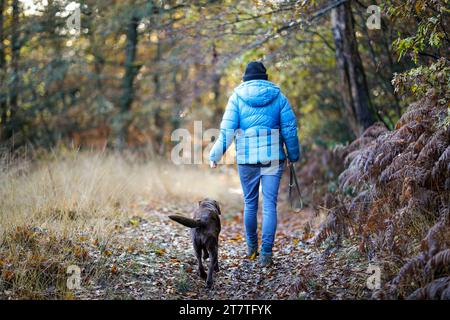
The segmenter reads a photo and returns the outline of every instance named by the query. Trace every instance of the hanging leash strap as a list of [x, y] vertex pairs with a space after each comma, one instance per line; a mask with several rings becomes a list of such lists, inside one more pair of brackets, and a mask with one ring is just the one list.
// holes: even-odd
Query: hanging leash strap
[[[301, 210], [303, 207], [303, 202], [301, 198], [300, 188], [298, 182], [293, 163], [289, 163], [290, 172], [289, 185], [289, 201], [291, 208], [297, 211]], [[294, 186], [297, 192], [300, 205], [300, 207], [298, 208], [294, 208], [294, 201], [292, 193]]]

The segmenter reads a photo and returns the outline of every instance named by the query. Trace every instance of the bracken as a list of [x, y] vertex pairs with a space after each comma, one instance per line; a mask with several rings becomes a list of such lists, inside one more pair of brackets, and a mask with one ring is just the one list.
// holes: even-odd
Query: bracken
[[[394, 131], [388, 131], [383, 124], [378, 123], [367, 129], [362, 136], [346, 147], [338, 150], [347, 168], [339, 176], [340, 191], [344, 196], [337, 197], [315, 240], [317, 246], [332, 234], [355, 236], [360, 242], [360, 249], [366, 252], [370, 260], [381, 263], [388, 260], [396, 262], [397, 268], [385, 266], [387, 283], [373, 294], [373, 298], [382, 299], [404, 298], [413, 299], [444, 299], [450, 297], [450, 235], [449, 214], [450, 192], [450, 126], [440, 126], [447, 107], [438, 103], [436, 95], [431, 90], [425, 97], [410, 106], [397, 123]], [[344, 195], [350, 189], [357, 196]]]

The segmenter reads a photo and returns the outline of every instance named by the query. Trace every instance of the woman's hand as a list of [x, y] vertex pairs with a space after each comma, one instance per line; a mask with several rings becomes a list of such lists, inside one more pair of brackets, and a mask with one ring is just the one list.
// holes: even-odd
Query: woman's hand
[[287, 167], [292, 166], [293, 166], [294, 163], [292, 162], [288, 159], [287, 160]]
[[217, 167], [217, 163], [214, 161], [210, 161], [210, 168], [216, 168]]

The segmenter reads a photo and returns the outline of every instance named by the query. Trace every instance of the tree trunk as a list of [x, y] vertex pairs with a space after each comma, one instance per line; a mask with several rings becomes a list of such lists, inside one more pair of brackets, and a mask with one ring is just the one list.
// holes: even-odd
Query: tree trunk
[[19, 19], [19, 0], [13, 0], [12, 2], [11, 41], [11, 72], [12, 81], [11, 85], [9, 89], [9, 107], [7, 107], [5, 124], [4, 139], [10, 139], [13, 135], [15, 130], [15, 126], [17, 121], [16, 115], [18, 106], [19, 68], [20, 41], [19, 36], [19, 28], [20, 24]]
[[224, 109], [220, 104], [220, 87], [221, 73], [217, 70], [218, 64], [218, 55], [217, 50], [215, 44], [213, 44], [213, 52], [212, 65], [214, 69], [212, 77], [212, 90], [214, 94], [214, 108], [213, 123], [216, 124], [220, 124], [220, 120], [221, 120]]
[[128, 138], [128, 130], [130, 119], [130, 111], [134, 97], [134, 81], [139, 69], [135, 62], [138, 39], [138, 32], [137, 30], [140, 19], [133, 14], [127, 26], [126, 36], [125, 57], [125, 61], [124, 65], [125, 69], [125, 74], [122, 80], [122, 86], [123, 92], [120, 101], [120, 116], [117, 146], [120, 150], [126, 147]]
[[[154, 123], [156, 128], [155, 137], [155, 146], [156, 152], [160, 155], [164, 155], [164, 120], [162, 116], [161, 99], [161, 82], [160, 73], [158, 69], [153, 75], [154, 89], [154, 100], [156, 101], [154, 117]], [[155, 61], [154, 65], [157, 66], [159, 65], [161, 58], [161, 42], [159, 38], [157, 44]]]
[[89, 44], [90, 46], [88, 50], [93, 55], [94, 59], [93, 63], [95, 72], [95, 79], [96, 93], [102, 96], [104, 95], [103, 91], [102, 76], [103, 70], [105, 63], [104, 52], [98, 43], [100, 40], [97, 39], [98, 36], [96, 31], [94, 21], [88, 21], [88, 30], [89, 30], [88, 34]]
[[5, 38], [4, 29], [4, 8], [5, 2], [4, 0], [0, 0], [0, 84], [1, 82], [0, 91], [0, 129], [1, 127], [0, 136], [0, 141], [3, 141], [6, 130], [5, 123], [6, 125], [7, 111], [7, 100], [6, 95], [4, 92], [5, 88], [3, 87], [5, 82], [6, 72], [6, 65], [4, 43]]
[[174, 106], [173, 106], [171, 122], [172, 130], [178, 129], [180, 127], [181, 121], [182, 99], [181, 86], [177, 78], [179, 77], [179, 67], [175, 66], [172, 73], [173, 91], [173, 100]]
[[10, 102], [11, 112], [15, 112], [17, 108], [17, 101], [19, 77], [19, 56], [20, 52], [19, 27], [19, 0], [13, 0], [12, 5], [12, 25], [11, 48], [11, 56], [12, 76], [13, 78], [11, 91]]
[[357, 137], [367, 128], [374, 123], [370, 98], [364, 70], [358, 49], [354, 28], [354, 21], [350, 2], [346, 2], [333, 9], [332, 14], [332, 30], [336, 48], [336, 60], [340, 75], [342, 88], [341, 87], [342, 96], [350, 122], [351, 129]]

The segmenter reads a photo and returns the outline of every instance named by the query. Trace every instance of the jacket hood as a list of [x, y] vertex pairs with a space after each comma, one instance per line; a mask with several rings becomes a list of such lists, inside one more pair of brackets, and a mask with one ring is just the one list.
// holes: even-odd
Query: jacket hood
[[244, 82], [237, 87], [234, 91], [240, 99], [242, 99], [244, 102], [252, 107], [263, 107], [270, 104], [280, 93], [280, 89], [270, 81], [262, 80], [252, 80]]

